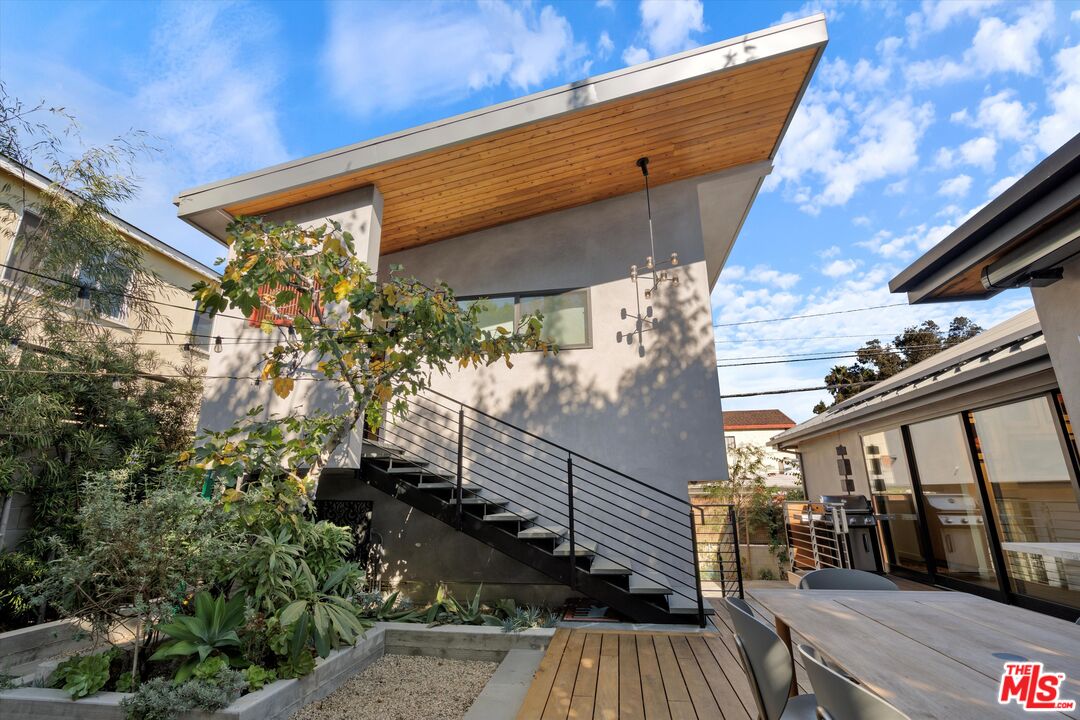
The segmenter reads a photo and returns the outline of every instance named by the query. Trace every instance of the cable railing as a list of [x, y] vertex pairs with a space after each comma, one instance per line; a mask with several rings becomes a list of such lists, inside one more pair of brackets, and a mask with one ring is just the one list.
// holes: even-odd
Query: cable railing
[[497, 417], [433, 390], [408, 398], [408, 411], [387, 421], [381, 431], [387, 443], [401, 449], [399, 460], [423, 462], [422, 471], [455, 485], [452, 499], [459, 521], [471, 496], [489, 501], [556, 535], [557, 555], [567, 554], [567, 576], [572, 589], [583, 570], [578, 561], [587, 554], [659, 584], [684, 600], [682, 607], [696, 608], [699, 621], [704, 623], [704, 607], [698, 558], [707, 546], [712, 563], [725, 567], [724, 592], [741, 592], [741, 573], [730, 569], [739, 562], [737, 548], [732, 555], [731, 541], [703, 543], [696, 536], [695, 510], [689, 502]]
[[791, 570], [813, 570], [830, 567], [839, 568], [850, 568], [850, 554], [844, 529], [846, 525], [846, 511], [842, 504], [829, 504], [801, 501], [788, 501], [783, 504], [791, 566]]
[[731, 503], [694, 503], [695, 525], [695, 547], [699, 565], [699, 572], [702, 580], [717, 583], [721, 588], [724, 596], [743, 597], [742, 564], [735, 510]]

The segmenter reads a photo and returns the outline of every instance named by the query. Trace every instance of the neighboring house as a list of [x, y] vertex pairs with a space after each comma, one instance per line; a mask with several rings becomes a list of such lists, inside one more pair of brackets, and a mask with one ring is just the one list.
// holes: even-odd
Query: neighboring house
[[[183, 364], [190, 355], [203, 359], [208, 356], [211, 324], [208, 317], [197, 314], [189, 289], [198, 280], [219, 280], [219, 273], [116, 216], [106, 218], [134, 245], [140, 249], [146, 270], [156, 273], [162, 281], [153, 299], [160, 314], [160, 322], [149, 332], [138, 333], [125, 311], [123, 298], [116, 297], [111, 315], [99, 316], [88, 315], [84, 318], [97, 323], [124, 338], [138, 336], [142, 342], [151, 343], [160, 360], [159, 368], [162, 373], [176, 372], [169, 367]], [[0, 263], [0, 293], [10, 292], [21, 271], [36, 271], [32, 253], [25, 250], [41, 220], [35, 210], [44, 191], [60, 191], [49, 178], [10, 158], [0, 155]], [[183, 347], [191, 340], [191, 352]]]
[[773, 446], [800, 452], [808, 497], [845, 492], [837, 460], [841, 445], [850, 461], [854, 492], [871, 497], [879, 518], [879, 536], [888, 570], [1073, 619], [1080, 607], [1080, 465], [1073, 417], [1080, 407], [1080, 168], [1080, 138], [1076, 136], [891, 281], [892, 290], [907, 292], [912, 303], [986, 297], [1005, 287], [1031, 286], [1035, 307], [890, 378], [772, 439]]
[[[109, 318], [80, 313], [81, 321], [94, 322], [124, 338], [137, 337], [140, 342], [151, 343], [159, 359], [157, 370], [164, 374], [176, 373], [173, 368], [193, 356], [203, 363], [208, 356], [210, 324], [207, 317], [196, 314], [193, 300], [188, 290], [196, 280], [218, 280], [219, 273], [117, 217], [109, 215], [108, 220], [132, 243], [141, 250], [145, 267], [163, 280], [154, 298], [158, 305], [161, 323], [151, 332], [136, 333], [124, 310], [123, 298], [115, 298], [114, 315]], [[0, 295], [12, 292], [20, 282], [19, 272], [37, 270], [30, 253], [25, 250], [41, 220], [34, 211], [40, 202], [41, 192], [59, 191], [49, 178], [5, 156], [0, 155], [0, 263]], [[16, 494], [3, 506], [3, 515], [0, 519], [0, 550], [16, 545], [32, 523], [31, 507], [25, 495]], [[23, 339], [25, 347], [33, 347], [33, 337]], [[183, 345], [191, 341], [191, 351], [183, 349]], [[190, 333], [206, 336], [189, 338]]]
[[[354, 436], [320, 484], [319, 501], [334, 518], [370, 518], [371, 537], [381, 541], [381, 573], [386, 582], [483, 584], [488, 595], [559, 603], [570, 587], [639, 620], [663, 620], [698, 611], [686, 496], [689, 483], [725, 477], [725, 452], [715, 435], [722, 422], [709, 296], [828, 39], [820, 15], [393, 134], [182, 192], [177, 199], [180, 217], [223, 243], [230, 218], [245, 214], [315, 225], [333, 217], [355, 236], [357, 253], [382, 274], [395, 263], [424, 281], [445, 280], [461, 298], [491, 297], [491, 327], [541, 308], [548, 332], [564, 349], [555, 357], [530, 352], [515, 358], [513, 367], [472, 368], [434, 379], [434, 392], [415, 400], [412, 414], [382, 429], [382, 442], [426, 463], [423, 470]], [[286, 401], [251, 381], [211, 380], [207, 384], [200, 426], [223, 428], [252, 406], [263, 404], [268, 414], [299, 413], [334, 402], [334, 390], [319, 382], [302, 383]], [[630, 267], [651, 255], [642, 175], [635, 161], [648, 156], [658, 260], [678, 252], [677, 284], [667, 283], [650, 299], [630, 278]], [[210, 360], [209, 375], [250, 375], [260, 353], [251, 345], [231, 345]], [[213, 327], [217, 335], [262, 337], [250, 322], [218, 316]], [[463, 495], [454, 489], [460, 466]]]
[[765, 452], [765, 460], [767, 484], [781, 486], [795, 486], [798, 482], [799, 460], [796, 454], [779, 450], [768, 445], [771, 439], [782, 431], [792, 428], [796, 423], [779, 409], [764, 409], [762, 410], [723, 411], [723, 423], [725, 446], [729, 452], [736, 447], [750, 445], [762, 448]]

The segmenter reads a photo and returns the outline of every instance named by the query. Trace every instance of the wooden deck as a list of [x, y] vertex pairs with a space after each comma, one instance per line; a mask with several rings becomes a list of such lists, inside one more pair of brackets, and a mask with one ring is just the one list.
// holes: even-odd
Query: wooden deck
[[747, 720], [755, 715], [750, 689], [736, 655], [730, 631], [725, 626], [709, 633], [630, 632], [597, 630], [561, 629], [557, 631], [538, 669], [518, 715], [519, 720]]
[[[718, 593], [707, 593], [707, 599], [715, 608], [710, 632], [695, 633], [661, 632], [637, 632], [597, 629], [558, 629], [539, 667], [518, 714], [518, 720], [748, 720], [757, 716], [751, 691], [740, 663], [729, 618]], [[746, 599], [766, 622], [772, 624], [772, 615], [753, 599], [753, 586], [794, 588], [788, 583], [747, 583]], [[796, 679], [800, 693], [811, 692], [809, 680], [802, 666], [796, 662]], [[903, 590], [926, 590], [930, 587], [893, 578]], [[794, 632], [793, 641], [798, 642], [802, 639]]]

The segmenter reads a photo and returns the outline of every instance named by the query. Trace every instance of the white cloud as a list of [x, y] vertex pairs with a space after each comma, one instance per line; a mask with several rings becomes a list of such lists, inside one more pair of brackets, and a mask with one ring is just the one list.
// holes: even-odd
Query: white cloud
[[924, 0], [920, 11], [909, 15], [906, 20], [910, 43], [915, 46], [924, 34], [940, 32], [945, 29], [955, 20], [966, 17], [976, 17], [997, 4], [999, 0]]
[[748, 280], [762, 284], [772, 285], [783, 290], [787, 290], [793, 287], [800, 279], [799, 274], [781, 272], [764, 265], [759, 265], [750, 270], [747, 278]]
[[789, 22], [793, 20], [804, 18], [811, 15], [822, 13], [826, 14], [828, 21], [833, 22], [840, 20], [843, 16], [838, 0], [809, 0], [796, 10], [785, 12], [776, 24], [780, 24]]
[[493, 0], [475, 5], [414, 3], [391, 6], [343, 3], [331, 5], [330, 32], [325, 44], [324, 62], [334, 94], [358, 115], [399, 110], [420, 104], [446, 104], [459, 99], [468, 92], [506, 84], [518, 91], [526, 91], [574, 67], [584, 54], [583, 46], [575, 42], [569, 21], [551, 6], [511, 5], [501, 0]]
[[994, 95], [981, 99], [974, 126], [991, 131], [999, 138], [1020, 141], [1026, 140], [1030, 136], [1029, 117], [1030, 109], [1018, 100], [1014, 99], [1015, 93], [1011, 90], [1005, 90]]
[[[151, 131], [169, 141], [168, 155], [186, 158], [201, 178], [234, 172], [239, 168], [279, 163], [288, 157], [278, 122], [274, 97], [280, 71], [257, 50], [272, 42], [274, 29], [263, 14], [241, 7], [222, 4], [170, 6], [152, 37], [154, 64], [147, 68], [147, 83], [141, 86], [134, 99], [142, 116], [153, 119]], [[239, 37], [230, 37], [225, 28], [243, 25], [246, 33]]]
[[1080, 10], [1073, 10], [1070, 15], [1070, 19], [1074, 22], [1080, 22]]
[[596, 0], [596, 7], [611, 10], [615, 10], [615, 0]]
[[626, 65], [636, 65], [646, 62], [650, 59], [650, 55], [647, 49], [638, 47], [630, 44], [623, 52], [621, 58]]
[[[918, 142], [934, 115], [930, 103], [915, 105], [909, 97], [895, 98], [882, 97], [873, 99], [862, 107], [850, 106], [859, 110], [850, 120], [842, 102], [831, 108], [819, 99], [804, 100], [797, 111], [776, 161], [775, 168], [763, 187], [768, 191], [783, 186], [791, 193], [790, 197], [807, 213], [817, 214], [823, 207], [845, 205], [859, 188], [866, 183], [906, 173], [917, 165], [918, 159]], [[823, 183], [819, 192], [813, 193], [807, 183], [814, 176]], [[855, 133], [848, 130], [853, 120], [857, 124]]]
[[610, 55], [614, 49], [614, 43], [606, 30], [601, 32], [597, 44], [597, 55], [602, 60], [610, 56]]
[[952, 149], [943, 147], [935, 153], [934, 166], [938, 168], [945, 169], [953, 167], [956, 163], [956, 154]]
[[817, 254], [820, 258], [824, 259], [828, 259], [833, 258], [837, 256], [841, 253], [841, 249], [838, 246], [834, 245], [818, 252]]
[[998, 146], [997, 142], [992, 137], [984, 136], [967, 141], [959, 146], [958, 153], [964, 163], [977, 167], [987, 172], [993, 169]]
[[973, 180], [969, 175], [962, 174], [943, 181], [939, 187], [938, 194], [948, 197], [959, 198], [964, 196], [970, 191]]
[[988, 198], [992, 199], [997, 197], [1014, 184], [1018, 180], [1020, 179], [1020, 176], [1010, 176], [1001, 179], [990, 187], [987, 194]]
[[822, 268], [821, 273], [826, 276], [832, 278], [837, 278], [851, 274], [859, 265], [858, 261], [850, 259], [837, 259]]
[[870, 217], [863, 215], [852, 218], [852, 224], [859, 227], [869, 227], [871, 223]]
[[1039, 148], [1045, 153], [1051, 153], [1074, 136], [1080, 128], [1080, 44], [1060, 50], [1053, 58], [1057, 72], [1048, 94], [1048, 100], [1053, 112], [1039, 121], [1035, 141]]
[[639, 7], [642, 23], [642, 31], [654, 56], [661, 56], [685, 50], [697, 44], [690, 37], [692, 33], [705, 31], [703, 3], [699, 0], [642, 0]]
[[981, 19], [970, 48], [965, 51], [960, 62], [945, 57], [914, 62], [905, 69], [905, 76], [911, 86], [930, 87], [968, 78], [989, 75], [996, 72], [1015, 73], [1029, 76], [1034, 75], [1042, 68], [1038, 48], [1039, 42], [1052, 30], [1054, 18], [1053, 4], [1040, 2], [1022, 9], [1015, 23], [1009, 24], [997, 16]]
[[897, 181], [886, 186], [884, 193], [889, 196], [893, 196], [900, 195], [906, 192], [908, 187], [909, 182], [907, 178]]

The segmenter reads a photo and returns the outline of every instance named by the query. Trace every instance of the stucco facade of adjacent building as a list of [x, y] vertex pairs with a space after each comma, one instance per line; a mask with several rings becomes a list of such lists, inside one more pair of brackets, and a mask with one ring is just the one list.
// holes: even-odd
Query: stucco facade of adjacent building
[[770, 440], [778, 434], [795, 426], [795, 422], [779, 409], [764, 409], [762, 410], [728, 410], [723, 413], [723, 426], [725, 447], [730, 457], [730, 451], [739, 446], [752, 446], [760, 448], [764, 451], [765, 476], [768, 484], [783, 487], [794, 487], [800, 480], [799, 460], [797, 454], [780, 450], [770, 445]]
[[[426, 282], [446, 281], [460, 298], [486, 298], [493, 307], [491, 328], [540, 307], [561, 350], [555, 357], [526, 352], [513, 358], [514, 366], [462, 370], [432, 378], [432, 388], [469, 407], [635, 479], [617, 491], [643, 516], [658, 512], [654, 497], [687, 498], [688, 484], [726, 477], [725, 447], [714, 439], [723, 422], [713, 346], [711, 292], [826, 42], [823, 19], [818, 16], [516, 100], [385, 137], [183, 192], [177, 199], [180, 217], [222, 242], [228, 218], [250, 214], [315, 226], [332, 217], [355, 236], [357, 253], [383, 278], [393, 265]], [[467, 583], [527, 588], [531, 597], [566, 594], [566, 588], [365, 484], [357, 475], [364, 444], [356, 433], [339, 451], [319, 496], [374, 502], [371, 527], [383, 540], [383, 572], [396, 581]], [[213, 379], [220, 375], [250, 375], [259, 353], [241, 344], [211, 358], [200, 425], [221, 428], [258, 403], [268, 415], [298, 413], [343, 402], [342, 394], [326, 383], [298, 383], [299, 390], [283, 401], [252, 382]], [[635, 162], [648, 156], [656, 260], [678, 253], [678, 284], [666, 283], [650, 298], [630, 278], [630, 265], [644, 266], [652, 253], [642, 173]], [[509, 508], [536, 504], [536, 487], [519, 477], [498, 489]], [[628, 539], [611, 529], [605, 536], [628, 565], [649, 565]], [[214, 334], [263, 337], [243, 319], [217, 317]], [[650, 532], [682, 549], [689, 549], [689, 536], [661, 527]], [[565, 524], [568, 508], [556, 506], [544, 515], [550, 523]]]
[[[215, 281], [220, 277], [216, 271], [119, 218], [111, 215], [109, 222], [140, 251], [145, 268], [159, 277], [162, 282], [155, 290], [152, 300], [159, 315], [152, 332], [142, 332], [122, 310], [114, 317], [87, 317], [92, 321], [124, 338], [141, 338], [143, 342], [156, 344], [147, 347], [155, 352], [159, 359], [158, 367], [162, 373], [175, 372], [170, 369], [183, 364], [193, 357], [204, 363], [210, 346], [208, 337], [194, 338], [190, 352], [183, 347], [197, 323], [194, 301], [189, 291], [196, 281]], [[38, 217], [34, 210], [41, 202], [42, 193], [59, 191], [47, 177], [6, 157], [0, 156], [0, 264], [0, 292], [10, 292], [20, 261], [15, 249], [22, 233], [35, 224]], [[207, 317], [196, 331], [200, 335], [209, 332], [211, 325]]]

